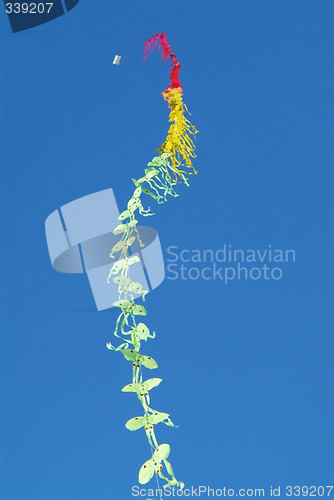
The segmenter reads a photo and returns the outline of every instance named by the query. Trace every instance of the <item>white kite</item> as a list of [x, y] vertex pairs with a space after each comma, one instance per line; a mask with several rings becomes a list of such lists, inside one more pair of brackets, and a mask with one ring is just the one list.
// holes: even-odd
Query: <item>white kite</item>
[[113, 64], [119, 65], [120, 63], [121, 56], [117, 55], [115, 55], [113, 62]]

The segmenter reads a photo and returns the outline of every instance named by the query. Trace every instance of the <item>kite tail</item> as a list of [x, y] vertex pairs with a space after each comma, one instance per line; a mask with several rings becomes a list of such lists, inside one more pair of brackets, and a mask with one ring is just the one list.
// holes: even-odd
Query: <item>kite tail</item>
[[[143, 176], [138, 179], [132, 179], [136, 188], [125, 209], [119, 216], [119, 221], [129, 221], [113, 230], [114, 234], [122, 234], [121, 239], [115, 244], [110, 253], [110, 257], [114, 258], [113, 253], [120, 252], [119, 265], [115, 267], [116, 262], [111, 269], [107, 281], [115, 274], [121, 274], [111, 280], [119, 285], [118, 291], [120, 299], [112, 304], [121, 308], [121, 312], [116, 320], [114, 334], [124, 342], [116, 348], [109, 342], [106, 348], [121, 352], [127, 360], [132, 363], [132, 384], [140, 383], [144, 385], [150, 380], [143, 382], [141, 371], [142, 365], [150, 369], [157, 368], [157, 363], [149, 356], [140, 354], [141, 341], [156, 337], [154, 331], [152, 335], [144, 323], [137, 323], [136, 316], [146, 316], [146, 309], [135, 302], [132, 291], [139, 295], [141, 289], [143, 301], [147, 292], [140, 283], [130, 279], [129, 272], [129, 266], [140, 260], [130, 261], [129, 250], [136, 238], [143, 247], [137, 227], [137, 213], [144, 216], [151, 215], [142, 205], [141, 196], [147, 194], [160, 203], [167, 201], [167, 195], [178, 196], [174, 189], [179, 176], [188, 185], [186, 175], [190, 169], [197, 173], [192, 164], [192, 159], [196, 157], [194, 144], [190, 136], [196, 136], [197, 130], [185, 116], [188, 111], [182, 99], [183, 90], [179, 78], [180, 64], [169, 45], [165, 34], [159, 33], [150, 38], [145, 44], [144, 59], [158, 45], [164, 61], [171, 57], [170, 84], [162, 95], [167, 102], [170, 110], [169, 117], [170, 126], [165, 140], [158, 151], [159, 155], [155, 157], [148, 163]], [[162, 419], [155, 419], [159, 413], [149, 407], [149, 387], [147, 387], [147, 395], [141, 395], [137, 392], [138, 397], [142, 405], [144, 413], [144, 417], [135, 417], [134, 420], [149, 422], [145, 428], [146, 435], [149, 443], [155, 450], [152, 457], [140, 468], [138, 479], [141, 484], [146, 484], [155, 473], [170, 486], [184, 488], [184, 483], [176, 480], [173, 469], [166, 456], [160, 455], [158, 451], [159, 446], [155, 435], [154, 426], [158, 423], [164, 422], [168, 425], [175, 427], [168, 415]], [[129, 318], [131, 319], [132, 332], [137, 331], [138, 337], [133, 332], [129, 343], [123, 336], [131, 333], [124, 330], [125, 325], [129, 326]], [[162, 461], [165, 466], [170, 479], [161, 473]], [[132, 344], [135, 349], [128, 349], [128, 343]], [[138, 330], [140, 324], [142, 333]], [[128, 296], [130, 290], [131, 301]]]
[[[152, 52], [159, 42], [159, 48], [162, 52], [162, 58], [165, 62], [169, 56], [171, 60], [170, 82], [168, 87], [162, 94], [170, 109], [169, 120], [172, 124], [169, 129], [166, 139], [157, 151], [159, 153], [170, 153], [171, 168], [175, 174], [175, 181], [179, 177], [187, 184], [187, 177], [183, 174], [190, 173], [197, 173], [192, 164], [192, 159], [196, 157], [195, 152], [195, 146], [191, 138], [192, 134], [194, 136], [199, 132], [184, 115], [188, 111], [182, 97], [183, 90], [179, 78], [179, 73], [181, 66], [167, 41], [167, 36], [163, 33], [153, 35], [145, 44], [144, 59], [145, 61], [148, 54]], [[191, 172], [182, 170], [182, 167], [193, 171]]]

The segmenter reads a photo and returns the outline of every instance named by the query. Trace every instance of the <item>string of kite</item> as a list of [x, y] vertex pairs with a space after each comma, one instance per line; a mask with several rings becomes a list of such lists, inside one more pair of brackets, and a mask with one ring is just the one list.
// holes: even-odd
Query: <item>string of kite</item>
[[170, 454], [170, 445], [165, 443], [159, 444], [155, 432], [155, 426], [161, 423], [175, 428], [169, 414], [152, 408], [151, 403], [150, 391], [160, 385], [162, 379], [153, 377], [143, 380], [142, 367], [151, 370], [158, 368], [157, 362], [150, 356], [139, 352], [143, 341], [156, 338], [155, 332], [151, 332], [145, 323], [140, 318], [147, 315], [147, 311], [143, 304], [136, 302], [138, 294], [144, 300], [148, 290], [144, 289], [141, 283], [131, 280], [129, 276], [130, 267], [141, 262], [137, 255], [130, 256], [130, 249], [136, 240], [143, 246], [137, 227], [137, 215], [148, 216], [154, 215], [149, 208], [145, 208], [141, 198], [143, 194], [151, 197], [160, 204], [166, 202], [168, 194], [173, 197], [179, 196], [174, 189], [177, 183], [183, 182], [188, 186], [188, 174], [197, 173], [192, 164], [192, 160], [196, 157], [193, 139], [198, 131], [184, 115], [189, 112], [183, 101], [183, 91], [179, 78], [180, 64], [167, 40], [166, 33], [154, 34], [145, 44], [144, 61], [157, 45], [161, 52], [163, 61], [170, 59], [170, 83], [162, 95], [168, 104], [170, 125], [165, 140], [157, 151], [159, 154], [148, 163], [143, 176], [138, 179], [132, 179], [135, 188], [126, 208], [119, 216], [120, 224], [112, 231], [116, 235], [121, 235], [120, 240], [111, 248], [110, 257], [114, 260], [117, 253], [117, 259], [111, 268], [107, 281], [117, 283], [119, 298], [113, 305], [120, 310], [115, 324], [114, 335], [123, 342], [116, 347], [108, 341], [107, 348], [121, 353], [132, 366], [132, 382], [123, 387], [122, 391], [136, 394], [142, 406], [143, 414], [127, 421], [125, 425], [128, 430], [133, 431], [144, 428], [151, 451], [151, 457], [140, 467], [138, 478], [140, 484], [147, 484], [155, 474], [165, 481], [164, 487], [169, 486], [184, 487], [184, 483], [176, 479], [172, 466], [168, 459]]

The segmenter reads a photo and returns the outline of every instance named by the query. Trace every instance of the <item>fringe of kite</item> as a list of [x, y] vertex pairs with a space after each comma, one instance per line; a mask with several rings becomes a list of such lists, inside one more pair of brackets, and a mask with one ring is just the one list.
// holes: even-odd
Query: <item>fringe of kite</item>
[[[182, 95], [183, 91], [179, 78], [179, 73], [181, 66], [167, 41], [167, 36], [163, 33], [153, 35], [145, 44], [144, 59], [146, 61], [148, 54], [152, 52], [159, 42], [159, 48], [162, 52], [162, 58], [165, 62], [169, 56], [171, 60], [170, 84], [162, 94], [170, 109], [169, 120], [172, 124], [169, 129], [166, 139], [157, 151], [159, 153], [170, 153], [171, 168], [175, 175], [175, 182], [178, 175], [188, 186], [186, 174], [197, 173], [192, 164], [192, 159], [196, 157], [194, 144], [191, 135], [195, 136], [199, 132], [196, 128], [185, 116], [185, 112], [189, 112], [183, 101]], [[192, 170], [192, 172], [185, 170], [181, 170], [184, 168]]]

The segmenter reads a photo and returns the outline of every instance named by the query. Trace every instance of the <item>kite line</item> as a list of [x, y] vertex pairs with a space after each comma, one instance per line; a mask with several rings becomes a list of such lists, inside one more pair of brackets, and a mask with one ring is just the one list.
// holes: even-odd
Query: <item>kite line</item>
[[[163, 379], [153, 377], [143, 381], [141, 368], [155, 369], [159, 366], [152, 357], [140, 353], [141, 342], [155, 338], [155, 332], [151, 332], [144, 322], [137, 322], [137, 317], [148, 315], [144, 305], [136, 303], [134, 294], [141, 295], [144, 301], [148, 290], [144, 290], [141, 283], [131, 280], [129, 276], [130, 267], [141, 261], [137, 255], [130, 256], [129, 249], [136, 240], [143, 246], [137, 227], [136, 215], [150, 216], [154, 214], [142, 205], [141, 194], [149, 195], [160, 204], [167, 201], [167, 196], [178, 196], [174, 188], [178, 183], [183, 182], [189, 187], [187, 175], [197, 173], [192, 164], [192, 159], [196, 157], [194, 143], [191, 137], [199, 132], [184, 115], [189, 112], [183, 101], [183, 91], [179, 78], [181, 66], [167, 40], [166, 33], [157, 33], [145, 42], [144, 61], [157, 45], [162, 54], [163, 62], [170, 58], [170, 83], [162, 94], [168, 105], [170, 126], [165, 140], [157, 151], [159, 155], [154, 157], [144, 170], [144, 176], [138, 179], [132, 179], [135, 189], [127, 204], [127, 208], [119, 216], [120, 224], [114, 229], [113, 234], [122, 236], [110, 251], [110, 258], [115, 259], [114, 254], [119, 254], [118, 258], [111, 268], [107, 281], [112, 281], [118, 285], [119, 300], [112, 304], [121, 310], [116, 321], [114, 335], [123, 341], [117, 348], [108, 342], [107, 348], [122, 353], [126, 360], [132, 362], [132, 382], [122, 388], [122, 392], [132, 392], [136, 394], [143, 408], [144, 415], [132, 418], [125, 423], [126, 428], [132, 431], [144, 428], [152, 453], [151, 458], [140, 467], [138, 479], [141, 484], [147, 484], [155, 473], [165, 481], [164, 487], [171, 486], [184, 487], [184, 483], [176, 479], [173, 469], [168, 459], [171, 447], [165, 443], [159, 445], [155, 433], [155, 425], [162, 423], [172, 427], [176, 427], [171, 420], [168, 413], [160, 412], [150, 407], [150, 390], [158, 386]], [[166, 472], [162, 469], [164, 464]]]

